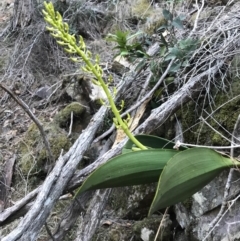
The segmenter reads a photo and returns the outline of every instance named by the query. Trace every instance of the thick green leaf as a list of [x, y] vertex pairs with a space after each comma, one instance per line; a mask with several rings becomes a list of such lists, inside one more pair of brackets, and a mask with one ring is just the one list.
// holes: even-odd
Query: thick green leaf
[[172, 22], [171, 24], [173, 24], [171, 25], [179, 29], [184, 29], [184, 27], [181, 19], [179, 18], [181, 17], [176, 17]]
[[[175, 143], [172, 142], [166, 139], [155, 136], [149, 135], [136, 135], [135, 138], [145, 146], [155, 149], [173, 149]], [[129, 139], [125, 145], [122, 151], [122, 153], [132, 152], [132, 148], [137, 146]], [[181, 147], [178, 149], [183, 150], [187, 149], [185, 148], [187, 147]]]
[[173, 60], [177, 58], [178, 59], [182, 59], [184, 56], [184, 51], [182, 51], [182, 50], [175, 46], [176, 47], [169, 48], [169, 52], [165, 58], [165, 61], [170, 60], [172, 60], [173, 58]]
[[169, 72], [171, 72], [175, 73], [181, 68], [182, 64], [179, 60], [178, 62], [173, 63], [169, 70]]
[[173, 17], [172, 13], [170, 13], [167, 9], [163, 9], [163, 11], [162, 12], [165, 19], [171, 21]]
[[150, 183], [157, 182], [164, 166], [165, 166], [168, 160], [178, 153], [178, 151], [172, 150], [144, 150], [123, 154], [118, 156], [110, 160], [106, 163], [102, 165], [91, 174], [86, 180], [80, 188], [77, 193], [77, 195], [85, 191], [90, 190], [115, 187], [137, 185]]
[[149, 214], [150, 215], [155, 212], [155, 211], [175, 204], [186, 199], [198, 191], [210, 182], [214, 178], [218, 175], [225, 169], [232, 167], [236, 162], [228, 158], [222, 156], [215, 151], [207, 148], [193, 148], [177, 153], [173, 158], [169, 160], [164, 168], [162, 173], [160, 177], [156, 193], [150, 209]]

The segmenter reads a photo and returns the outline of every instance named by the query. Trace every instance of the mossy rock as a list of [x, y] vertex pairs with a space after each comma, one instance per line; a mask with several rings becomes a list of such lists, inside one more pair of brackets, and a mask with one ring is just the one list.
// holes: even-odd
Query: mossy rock
[[78, 118], [84, 113], [86, 108], [78, 102], [73, 102], [68, 105], [62, 110], [54, 117], [54, 121], [61, 127], [66, 127], [70, 123], [71, 117], [71, 113], [73, 113], [73, 117], [76, 118], [76, 117]]
[[[240, 98], [236, 98], [231, 101], [228, 101], [234, 96], [240, 95], [240, 88], [237, 86], [240, 86], [240, 81], [236, 82], [232, 82], [231, 89], [227, 94], [224, 92], [218, 92], [213, 96], [214, 100], [214, 108], [209, 106], [210, 107], [204, 106], [208, 113], [212, 115], [209, 117], [207, 113], [201, 113], [204, 104], [204, 100], [198, 99], [198, 108], [194, 103], [190, 103], [182, 107], [181, 112], [179, 116], [182, 120], [183, 130], [188, 130], [184, 132], [184, 139], [189, 143], [196, 144], [194, 143], [205, 145], [225, 146], [229, 146], [231, 143], [221, 136], [224, 136], [231, 140], [231, 134], [234, 128], [237, 119], [240, 112]], [[204, 123], [198, 120], [201, 115], [206, 121], [212, 128], [211, 128]], [[211, 129], [214, 128], [215, 130]]]
[[156, 187], [156, 183], [154, 183], [150, 185], [149, 184], [143, 185], [132, 186], [126, 187], [114, 188], [112, 192], [111, 196], [109, 200], [109, 206], [110, 206], [112, 210], [114, 210], [118, 217], [125, 219], [134, 219], [134, 220], [147, 216], [149, 209], [155, 194]]
[[[48, 167], [54, 163], [49, 163], [48, 155], [41, 135], [40, 134], [39, 130], [35, 124], [31, 124], [26, 133], [24, 137], [20, 143], [19, 148], [20, 157], [19, 166], [21, 170], [23, 175], [28, 175], [30, 174], [46, 172]], [[62, 151], [60, 150], [68, 151], [71, 145], [71, 143], [67, 136], [66, 132], [64, 131], [58, 126], [54, 123], [46, 123], [42, 122], [48, 140], [50, 144], [50, 147], [54, 158], [56, 161]]]

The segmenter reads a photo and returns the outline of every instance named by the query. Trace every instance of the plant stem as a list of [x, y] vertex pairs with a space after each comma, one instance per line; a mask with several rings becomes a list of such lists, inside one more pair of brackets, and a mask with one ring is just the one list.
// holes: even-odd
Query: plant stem
[[84, 53], [84, 52], [77, 48], [76, 50], [77, 52], [82, 58], [86, 64], [92, 71], [92, 72], [100, 83], [106, 95], [108, 100], [111, 107], [111, 109], [116, 118], [119, 125], [122, 128], [125, 133], [132, 141], [136, 146], [143, 150], [144, 150], [148, 149], [136, 139], [129, 129], [127, 125], [122, 119], [117, 108], [110, 92], [107, 86], [102, 78], [98, 72], [95, 68], [93, 64], [92, 64]]
[[86, 47], [81, 35], [79, 43], [78, 45], [75, 37], [69, 33], [69, 28], [67, 24], [62, 21], [62, 16], [57, 12], [55, 12], [52, 2], [48, 3], [44, 2], [45, 7], [46, 11], [42, 10], [45, 17], [45, 21], [49, 23], [53, 27], [47, 28], [51, 33], [54, 38], [62, 40], [57, 42], [65, 47], [65, 51], [71, 53], [76, 53], [85, 63], [86, 69], [84, 66], [84, 71], [91, 72], [96, 78], [98, 83], [103, 89], [106, 95], [111, 108], [114, 115], [117, 121], [115, 124], [122, 128], [125, 133], [134, 144], [139, 148], [143, 150], [148, 149], [136, 139], [129, 129], [127, 123], [124, 122], [118, 110], [112, 97], [112, 95], [102, 77], [102, 70], [98, 64], [98, 60], [96, 60], [95, 65], [91, 62], [91, 55], [90, 51], [86, 51]]

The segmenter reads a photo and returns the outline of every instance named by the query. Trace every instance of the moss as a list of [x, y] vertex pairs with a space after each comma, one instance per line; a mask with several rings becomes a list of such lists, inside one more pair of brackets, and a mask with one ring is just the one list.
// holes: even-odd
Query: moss
[[[50, 137], [49, 141], [51, 148], [52, 153], [54, 157], [54, 159], [56, 159], [58, 158], [60, 154], [62, 149], [66, 151], [67, 150], [70, 148], [70, 143], [67, 137], [63, 134], [60, 134], [56, 136], [54, 135], [51, 139]], [[42, 162], [47, 160], [48, 159], [48, 155], [45, 148], [39, 152], [39, 161], [41, 161]]]
[[142, 16], [146, 17], [150, 16], [154, 10], [152, 6], [151, 5], [150, 1], [146, 0], [138, 0], [134, 2], [133, 1], [132, 8], [132, 14], [137, 17], [144, 17]]
[[66, 127], [70, 121], [71, 119], [71, 114], [72, 112], [74, 117], [79, 117], [84, 113], [85, 109], [85, 107], [79, 103], [77, 102], [72, 102], [62, 110], [55, 116], [54, 121], [61, 127]]
[[[201, 113], [196, 110], [195, 104], [191, 103], [183, 107], [182, 106], [181, 114], [183, 129], [183, 130], [187, 130], [184, 134], [185, 140], [189, 143], [194, 143], [207, 145], [228, 146], [230, 143], [220, 135], [222, 135], [230, 139], [231, 139], [231, 135], [228, 133], [232, 133], [236, 121], [240, 112], [240, 98], [237, 98], [232, 101], [228, 103], [226, 102], [234, 96], [239, 95], [240, 88], [236, 88], [235, 85], [240, 85], [239, 80], [236, 84], [232, 82], [232, 90], [230, 90], [228, 94], [222, 92], [216, 94], [214, 99], [215, 105], [213, 110], [212, 107], [204, 106], [208, 113], [213, 113], [210, 118], [205, 112]], [[216, 132], [208, 126], [202, 122], [198, 123], [200, 114], [206, 120], [208, 124], [216, 130]], [[203, 99], [198, 101], [199, 105], [197, 109], [202, 110], [203, 106]], [[213, 111], [217, 109], [217, 111]]]
[[143, 27], [143, 31], [150, 35], [156, 32], [157, 29], [161, 27], [161, 26], [166, 24], [166, 21], [162, 13], [162, 10], [160, 9], [156, 10], [148, 17], [146, 22]]
[[185, 207], [187, 210], [191, 210], [193, 202], [193, 199], [194, 198], [190, 197], [188, 198], [182, 202], [182, 203]]
[[[27, 175], [41, 172], [45, 170], [45, 166], [48, 161], [48, 157], [46, 149], [39, 131], [35, 124], [31, 124], [28, 129], [24, 137], [20, 143], [19, 148], [20, 158], [19, 165], [23, 175]], [[71, 144], [70, 140], [67, 137], [66, 133], [61, 129], [54, 123], [43, 123], [44, 129], [49, 142], [52, 153], [55, 160], [59, 157], [62, 149], [66, 151], [70, 148]]]

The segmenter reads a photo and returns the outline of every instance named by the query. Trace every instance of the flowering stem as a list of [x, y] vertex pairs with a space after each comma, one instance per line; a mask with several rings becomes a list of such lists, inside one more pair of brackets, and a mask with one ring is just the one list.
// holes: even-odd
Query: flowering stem
[[[53, 4], [44, 2], [45, 10], [43, 10], [44, 17], [45, 21], [52, 27], [47, 27], [53, 37], [57, 39], [57, 44], [64, 46], [64, 50], [70, 54], [74, 54], [80, 57], [83, 62], [85, 63], [85, 67], [82, 68], [84, 71], [93, 74], [97, 80], [93, 80], [93, 83], [101, 86], [106, 95], [107, 98], [113, 113], [115, 116], [115, 120], [114, 122], [116, 126], [122, 128], [125, 133], [137, 147], [143, 150], [148, 149], [136, 139], [129, 129], [127, 124], [121, 117], [119, 111], [116, 106], [111, 93], [107, 85], [102, 78], [103, 72], [102, 68], [99, 65], [99, 60], [97, 56], [96, 57], [95, 63], [91, 62], [91, 57], [92, 55], [90, 51], [86, 49], [86, 46], [82, 37], [81, 36], [78, 44], [74, 35], [69, 34], [69, 27], [67, 23], [63, 22], [62, 17], [59, 12], [55, 12]], [[78, 62], [80, 58], [70, 58], [74, 61]]]

